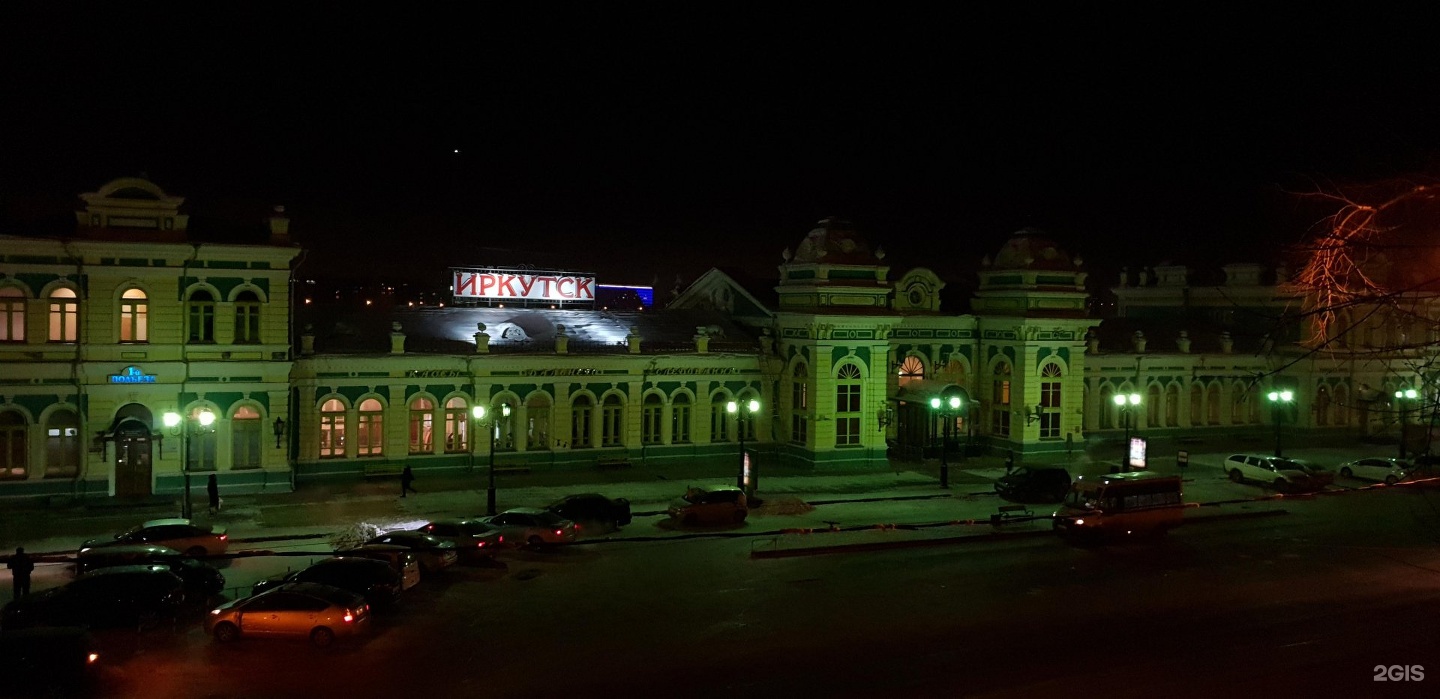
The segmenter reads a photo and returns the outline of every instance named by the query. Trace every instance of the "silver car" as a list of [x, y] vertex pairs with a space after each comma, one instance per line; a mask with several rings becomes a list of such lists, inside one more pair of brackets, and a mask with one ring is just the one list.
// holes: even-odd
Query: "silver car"
[[548, 545], [572, 543], [577, 539], [578, 533], [575, 523], [546, 510], [531, 508], [514, 508], [492, 516], [479, 519], [504, 533], [505, 540], [516, 546], [524, 545], [534, 547]]
[[1412, 467], [1408, 462], [1393, 458], [1363, 458], [1344, 463], [1339, 466], [1340, 475], [1349, 478], [1358, 478], [1375, 481], [1379, 481], [1392, 485], [1406, 478]]

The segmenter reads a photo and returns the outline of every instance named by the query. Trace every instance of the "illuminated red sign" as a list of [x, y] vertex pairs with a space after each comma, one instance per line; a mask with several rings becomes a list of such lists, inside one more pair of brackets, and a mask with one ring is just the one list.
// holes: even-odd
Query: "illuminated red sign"
[[454, 295], [457, 299], [462, 298], [546, 300], [562, 302], [594, 302], [595, 277], [548, 273], [507, 272], [498, 270], [484, 271], [455, 270], [454, 275]]

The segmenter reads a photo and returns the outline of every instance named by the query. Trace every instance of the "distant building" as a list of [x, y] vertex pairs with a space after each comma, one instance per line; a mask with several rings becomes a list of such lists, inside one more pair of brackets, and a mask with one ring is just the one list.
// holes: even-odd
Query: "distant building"
[[[632, 308], [626, 303], [549, 308], [547, 304], [364, 303], [291, 294], [291, 268], [298, 255], [281, 210], [259, 223], [249, 244], [194, 241], [179, 199], [144, 180], [125, 177], [83, 196], [74, 238], [0, 238], [0, 496], [171, 497], [197, 476], [217, 474], [224, 492], [292, 488], [293, 483], [417, 469], [469, 469], [494, 451], [497, 463], [543, 470], [629, 462], [655, 467], [700, 461], [738, 465], [741, 436], [757, 464], [786, 463], [818, 470], [880, 468], [895, 459], [934, 457], [944, 433], [952, 450], [1045, 459], [1081, 452], [1087, 439], [1118, 437], [1125, 428], [1115, 395], [1138, 393], [1132, 428], [1145, 435], [1267, 434], [1277, 416], [1296, 430], [1393, 435], [1401, 407], [1386, 396], [1416, 382], [1415, 362], [1430, 346], [1396, 349], [1392, 335], [1418, 336], [1423, 330], [1349, 316], [1355, 329], [1316, 349], [1301, 318], [1306, 296], [1280, 273], [1250, 264], [1229, 265], [1221, 281], [1173, 264], [1126, 277], [1115, 288], [1115, 318], [1093, 319], [1084, 264], [1038, 230], [1021, 230], [984, 261], [968, 314], [941, 309], [942, 279], [926, 268], [892, 271], [853, 225], [835, 218], [819, 222], [779, 261], [778, 280], [754, 280], [716, 268], [701, 276], [665, 308]], [[576, 293], [596, 281], [496, 278], [506, 288]], [[1263, 395], [1279, 388], [1293, 391], [1294, 403], [1277, 411]], [[954, 397], [959, 407], [937, 413], [930, 400]], [[754, 400], [761, 408], [752, 416], [727, 409]]]

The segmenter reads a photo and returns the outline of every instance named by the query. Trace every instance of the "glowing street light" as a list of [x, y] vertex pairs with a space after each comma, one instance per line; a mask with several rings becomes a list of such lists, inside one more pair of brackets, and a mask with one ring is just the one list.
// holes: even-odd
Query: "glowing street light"
[[1133, 410], [1141, 404], [1142, 398], [1137, 392], [1127, 394], [1117, 394], [1113, 396], [1113, 401], [1119, 408], [1125, 431], [1125, 437], [1123, 445], [1120, 472], [1129, 472], [1129, 459], [1131, 439], [1131, 429], [1134, 419]]
[[181, 505], [181, 517], [188, 519], [192, 517], [190, 465], [188, 461], [189, 443], [192, 437], [212, 429], [216, 418], [215, 414], [208, 409], [200, 409], [191, 415], [191, 419], [187, 420], [179, 413], [169, 410], [162, 416], [163, 422], [172, 435], [182, 437], [180, 454], [184, 484], [184, 494]]
[[1399, 458], [1403, 460], [1406, 455], [1406, 446], [1405, 441], [1406, 433], [1406, 408], [1418, 398], [1418, 392], [1412, 388], [1411, 389], [1399, 390], [1395, 391], [1395, 397], [1398, 405], [1400, 433], [1399, 438]]
[[959, 396], [952, 395], [942, 401], [941, 397], [931, 397], [930, 402], [930, 408], [942, 418], [941, 440], [942, 444], [941, 453], [940, 488], [948, 489], [948, 444], [955, 417], [960, 413], [963, 402]]
[[1275, 457], [1282, 457], [1281, 430], [1281, 425], [1283, 421], [1283, 410], [1293, 403], [1294, 394], [1290, 390], [1270, 391], [1267, 396], [1272, 406], [1272, 418], [1275, 424], [1276, 434], [1276, 440]]
[[745, 441], [747, 423], [753, 420], [760, 410], [761, 405], [758, 400], [752, 398], [742, 405], [734, 401], [728, 401], [726, 405], [726, 411], [737, 418], [737, 430], [739, 434], [739, 460], [737, 476], [737, 486], [746, 491], [746, 496], [753, 499], [758, 483], [758, 470], [752, 465], [749, 481], [747, 484]]

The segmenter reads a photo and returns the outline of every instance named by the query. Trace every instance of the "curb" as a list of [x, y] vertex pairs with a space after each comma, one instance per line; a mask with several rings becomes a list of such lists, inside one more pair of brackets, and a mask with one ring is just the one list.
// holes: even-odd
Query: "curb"
[[753, 559], [767, 559], [845, 553], [931, 547], [973, 542], [1046, 537], [1055, 537], [1054, 532], [1047, 530], [1006, 533], [995, 532], [930, 539], [895, 542], [872, 542], [821, 547], [811, 547], [782, 550], [752, 550], [749, 557]]

